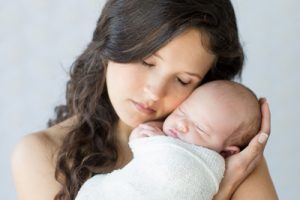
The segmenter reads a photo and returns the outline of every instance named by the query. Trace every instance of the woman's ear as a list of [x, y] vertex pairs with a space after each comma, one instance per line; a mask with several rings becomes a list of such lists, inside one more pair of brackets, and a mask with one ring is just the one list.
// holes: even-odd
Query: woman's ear
[[228, 146], [224, 148], [220, 153], [224, 158], [226, 158], [230, 156], [240, 152], [240, 148], [237, 146]]

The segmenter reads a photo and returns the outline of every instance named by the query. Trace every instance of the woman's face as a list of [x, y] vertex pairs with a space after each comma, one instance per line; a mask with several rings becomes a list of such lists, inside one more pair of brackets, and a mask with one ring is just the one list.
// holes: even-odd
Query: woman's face
[[127, 127], [134, 128], [139, 124], [148, 121], [161, 119], [174, 110], [193, 90], [203, 78], [213, 64], [215, 57], [211, 52], [208, 52], [202, 44], [200, 31], [194, 29], [190, 29], [173, 39], [166, 45], [149, 57], [142, 61], [135, 63], [130, 63], [122, 64], [109, 61], [108, 64], [106, 79], [109, 97], [114, 108], [120, 119], [120, 122]]

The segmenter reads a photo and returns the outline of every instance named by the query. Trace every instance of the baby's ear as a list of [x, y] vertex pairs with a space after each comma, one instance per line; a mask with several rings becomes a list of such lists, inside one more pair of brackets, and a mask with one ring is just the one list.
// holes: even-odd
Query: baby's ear
[[237, 146], [228, 146], [224, 148], [220, 153], [224, 158], [226, 158], [230, 156], [240, 152], [240, 148]]

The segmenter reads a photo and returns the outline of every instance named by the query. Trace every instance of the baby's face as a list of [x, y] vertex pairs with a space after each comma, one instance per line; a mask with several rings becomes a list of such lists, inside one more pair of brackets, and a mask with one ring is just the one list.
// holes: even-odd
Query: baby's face
[[[225, 146], [228, 139], [242, 127], [243, 123], [243, 119], [247, 118], [247, 114], [239, 112], [239, 107], [234, 101], [223, 103], [221, 99], [217, 99], [207, 91], [193, 93], [193, 94], [186, 100], [172, 113], [168, 117], [164, 122], [163, 129], [167, 135], [178, 138], [186, 142], [212, 149], [218, 152], [221, 152]], [[234, 106], [227, 106], [230, 104]]]

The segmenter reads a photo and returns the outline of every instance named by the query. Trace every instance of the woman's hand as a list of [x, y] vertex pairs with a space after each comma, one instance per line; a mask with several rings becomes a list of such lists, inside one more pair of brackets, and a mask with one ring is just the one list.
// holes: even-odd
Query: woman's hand
[[264, 98], [260, 98], [259, 102], [261, 106], [262, 119], [261, 128], [258, 134], [251, 140], [249, 144], [244, 150], [239, 153], [226, 158], [226, 168], [225, 172], [224, 177], [221, 182], [219, 191], [214, 198], [214, 200], [220, 199], [224, 200], [225, 199], [230, 199], [232, 195], [236, 189], [246, 178], [255, 168], [263, 155], [263, 151], [265, 147], [268, 137], [270, 133], [270, 112], [268, 104]]

